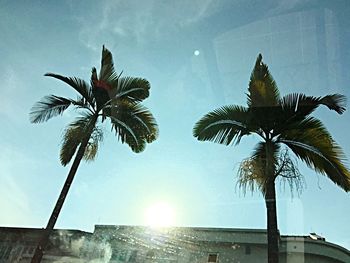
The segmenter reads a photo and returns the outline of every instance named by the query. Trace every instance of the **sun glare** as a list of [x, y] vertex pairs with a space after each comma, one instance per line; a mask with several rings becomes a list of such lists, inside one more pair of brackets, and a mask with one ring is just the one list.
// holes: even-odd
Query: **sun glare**
[[174, 223], [174, 211], [172, 207], [167, 203], [163, 202], [158, 202], [160, 203], [156, 203], [149, 207], [146, 211], [146, 224], [152, 227], [163, 227], [172, 226]]

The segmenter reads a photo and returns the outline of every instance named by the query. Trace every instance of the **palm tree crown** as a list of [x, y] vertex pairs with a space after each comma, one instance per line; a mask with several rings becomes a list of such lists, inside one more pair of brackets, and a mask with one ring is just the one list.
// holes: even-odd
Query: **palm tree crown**
[[238, 144], [245, 135], [257, 134], [261, 139], [256, 146], [251, 157], [241, 163], [238, 185], [253, 190], [258, 189], [263, 193], [267, 210], [268, 250], [268, 263], [275, 263], [279, 262], [278, 247], [278, 237], [275, 184], [276, 178], [285, 176], [298, 187], [298, 180], [300, 173], [286, 151], [281, 152], [281, 147], [289, 149], [312, 169], [327, 176], [336, 184], [347, 192], [350, 190], [350, 172], [344, 164], [346, 160], [344, 154], [320, 120], [310, 115], [317, 108], [322, 105], [341, 114], [345, 111], [345, 96], [338, 94], [334, 94], [321, 97], [307, 96], [298, 92], [281, 97], [277, 86], [268, 69], [267, 65], [263, 63], [261, 54], [259, 54], [250, 78], [246, 107], [234, 105], [225, 106], [208, 113], [195, 124], [193, 134], [199, 141], [211, 141], [225, 145]]
[[97, 77], [96, 68], [93, 67], [90, 84], [81, 79], [74, 77], [66, 77], [51, 73], [45, 75], [61, 80], [73, 88], [78, 94], [77, 99], [66, 98], [53, 95], [46, 96], [34, 105], [31, 111], [30, 118], [31, 122], [36, 123], [44, 122], [58, 115], [63, 114], [65, 110], [72, 106], [79, 110], [81, 114], [76, 120], [69, 124], [63, 137], [63, 141], [60, 156], [61, 163], [65, 166], [70, 162], [82, 140], [88, 133], [88, 127], [92, 125], [93, 127], [84, 155], [84, 159], [91, 160], [96, 156], [99, 141], [103, 138], [101, 130], [98, 125], [98, 118], [103, 122], [108, 118], [112, 128], [121, 142], [129, 145], [134, 152], [140, 152], [144, 150], [146, 144], [154, 141], [157, 137], [158, 131], [156, 122], [150, 111], [139, 103], [149, 96], [150, 83], [143, 78], [123, 77], [115, 72], [113, 62], [112, 55], [109, 50], [103, 47], [100, 73]]
[[193, 132], [194, 136], [201, 141], [211, 141], [225, 145], [238, 144], [245, 135], [257, 134], [261, 139], [254, 151], [252, 157], [262, 160], [266, 153], [266, 144], [269, 143], [276, 159], [281, 146], [285, 144], [299, 158], [305, 162], [309, 167], [327, 176], [336, 184], [346, 191], [350, 191], [350, 173], [344, 164], [345, 156], [341, 149], [333, 139], [320, 120], [309, 115], [319, 106], [324, 105], [342, 115], [345, 110], [345, 96], [338, 94], [329, 95], [322, 97], [316, 97], [295, 93], [280, 97], [279, 90], [268, 69], [267, 65], [262, 62], [262, 56], [259, 55], [250, 79], [247, 97], [247, 107], [234, 105], [225, 106], [208, 113], [196, 123]]

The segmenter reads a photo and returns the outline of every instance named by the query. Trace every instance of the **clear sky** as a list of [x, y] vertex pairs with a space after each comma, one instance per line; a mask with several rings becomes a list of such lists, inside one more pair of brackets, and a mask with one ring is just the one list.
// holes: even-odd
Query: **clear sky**
[[[112, 52], [117, 70], [125, 75], [145, 77], [151, 84], [151, 95], [145, 102], [156, 118], [160, 129], [159, 139], [148, 146], [144, 152], [136, 154], [119, 142], [106, 125], [104, 139], [95, 162], [82, 162], [56, 227], [92, 231], [95, 224], [115, 224], [140, 225], [147, 224], [149, 212], [157, 204], [165, 210], [171, 210], [173, 224], [179, 226], [227, 227], [238, 228], [266, 228], [266, 215], [264, 202], [260, 193], [244, 195], [236, 189], [237, 169], [241, 160], [249, 156], [258, 138], [244, 138], [239, 146], [227, 147], [208, 142], [198, 142], [192, 135], [193, 124], [204, 114], [220, 106], [230, 104], [245, 104], [249, 77], [258, 53], [262, 54], [282, 93], [299, 92], [317, 96], [338, 92], [349, 96], [349, 25], [346, 19], [349, 6], [348, 1], [318, 1], [308, 0], [262, 1], [217, 1], [211, 0], [145, 1], [12, 1], [0, 0], [0, 77], [2, 81], [0, 88], [0, 115], [1, 119], [0, 140], [0, 226], [44, 227], [70, 167], [62, 167], [59, 162], [59, 148], [65, 126], [74, 119], [75, 112], [71, 111], [46, 123], [35, 125], [28, 122], [31, 105], [47, 94], [76, 97], [72, 90], [62, 82], [43, 76], [46, 71], [90, 80], [91, 67], [100, 67], [101, 50], [103, 43]], [[305, 175], [306, 187], [300, 196], [291, 197], [288, 189], [278, 188], [278, 219], [280, 232], [284, 235], [305, 235], [313, 231], [324, 236], [327, 240], [350, 248], [350, 228], [349, 195], [323, 176], [317, 174], [299, 162], [301, 172]], [[347, 131], [350, 119], [349, 111], [340, 116], [325, 109], [320, 109], [314, 114], [322, 120], [350, 158], [350, 146]]]

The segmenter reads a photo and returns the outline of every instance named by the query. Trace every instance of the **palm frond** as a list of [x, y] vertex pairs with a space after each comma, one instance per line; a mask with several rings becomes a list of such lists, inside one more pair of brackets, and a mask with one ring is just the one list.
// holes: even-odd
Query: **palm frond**
[[51, 73], [46, 73], [45, 76], [47, 76], [55, 78], [60, 80], [71, 86], [74, 89], [93, 107], [94, 105], [94, 101], [92, 92], [91, 88], [84, 80], [74, 77], [65, 77], [57, 74]]
[[299, 123], [301, 124], [297, 128], [286, 131], [280, 134], [279, 141], [288, 146], [294, 153], [297, 157], [304, 161], [306, 164], [317, 172], [326, 175], [336, 184], [346, 191], [350, 191], [350, 173], [348, 169], [344, 164], [346, 158], [340, 147], [335, 142], [329, 133], [320, 121], [314, 118], [310, 117]]
[[319, 97], [307, 96], [303, 94], [297, 93], [293, 93], [285, 96], [280, 100], [279, 105], [275, 111], [274, 117], [275, 123], [274, 133], [277, 135], [281, 132], [288, 130], [292, 127], [297, 128], [301, 121], [305, 119], [315, 110], [322, 105], [326, 106], [330, 109], [335, 111], [341, 115], [345, 110], [345, 96], [337, 94], [329, 95], [323, 97]]
[[331, 94], [333, 95], [329, 95], [322, 97], [319, 98], [319, 103], [326, 106], [331, 110], [333, 110], [337, 112], [338, 114], [342, 114], [346, 109], [345, 107], [346, 103], [346, 98], [344, 95], [338, 94]]
[[70, 162], [82, 140], [85, 136], [89, 136], [87, 134], [88, 127], [90, 123], [91, 119], [92, 116], [89, 114], [85, 114], [83, 117], [77, 118], [74, 122], [70, 123], [66, 129], [62, 140], [62, 144], [60, 154], [60, 160], [62, 165], [65, 166]]
[[94, 96], [96, 103], [97, 107], [97, 111], [100, 111], [106, 103], [110, 101], [110, 99], [114, 98], [116, 93], [118, 81], [119, 76], [116, 73], [114, 69], [113, 60], [111, 52], [103, 46], [102, 52], [101, 67], [99, 77], [97, 75], [97, 71], [95, 67], [92, 68], [91, 76], [91, 80], [92, 92]]
[[239, 143], [242, 137], [249, 134], [254, 131], [249, 125], [249, 123], [251, 116], [248, 111], [248, 109], [240, 106], [232, 105], [234, 106], [225, 106], [221, 108], [215, 110], [207, 114], [198, 121], [195, 125], [193, 130], [193, 134], [198, 140], [203, 141], [211, 141], [222, 144], [227, 145], [231, 144], [232, 142]]
[[68, 107], [74, 103], [74, 101], [66, 98], [53, 95], [49, 95], [42, 98], [41, 100], [34, 104], [35, 105], [31, 108], [30, 115], [30, 121], [33, 123], [37, 123], [44, 122], [55, 116], [63, 114], [63, 113]]
[[106, 117], [110, 118], [112, 125], [112, 129], [114, 129], [118, 138], [121, 142], [129, 145], [133, 152], [139, 152], [143, 151], [147, 143], [151, 143], [157, 138], [158, 134], [158, 128], [155, 120], [153, 116], [148, 109], [137, 103], [131, 103], [127, 101], [114, 101], [108, 116]]
[[114, 82], [115, 84], [119, 76], [115, 71], [114, 67], [113, 58], [111, 53], [103, 44], [102, 53], [101, 66], [99, 76], [99, 80], [105, 81], [113, 86]]
[[62, 144], [60, 152], [60, 161], [63, 166], [66, 166], [71, 160], [77, 150], [77, 148], [81, 142], [82, 131], [80, 130], [84, 129], [76, 125], [67, 128], [63, 137]]
[[136, 102], [139, 102], [145, 99], [149, 96], [150, 83], [145, 79], [141, 78], [127, 77], [121, 77], [118, 81], [117, 89], [116, 91], [116, 95], [114, 95], [118, 98], [126, 99], [126, 98]]
[[259, 54], [255, 64], [255, 66], [251, 74], [248, 91], [248, 107], [252, 108], [263, 107], [267, 107], [276, 106], [280, 98], [279, 90], [272, 76], [269, 71], [268, 66], [262, 62], [262, 56], [263, 55]]
[[97, 71], [95, 67], [93, 67], [91, 71], [91, 81], [90, 79], [91, 86], [93, 86], [93, 82], [97, 81], [98, 79], [97, 75]]
[[315, 109], [321, 105], [327, 106], [330, 109], [335, 111], [339, 114], [342, 114], [345, 110], [345, 106], [346, 100], [345, 96], [338, 94], [329, 95], [322, 97], [306, 96], [305, 94], [293, 93], [285, 96], [280, 100], [279, 104], [280, 104], [285, 117], [289, 119], [295, 119], [299, 120], [304, 118], [310, 115]]

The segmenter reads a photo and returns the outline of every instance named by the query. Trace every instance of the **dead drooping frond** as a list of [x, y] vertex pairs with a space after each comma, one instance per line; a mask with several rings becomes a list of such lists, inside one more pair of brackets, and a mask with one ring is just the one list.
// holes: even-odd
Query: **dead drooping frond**
[[84, 154], [83, 158], [87, 161], [93, 161], [95, 158], [98, 152], [99, 144], [103, 139], [103, 134], [102, 130], [98, 127], [96, 126], [93, 131], [91, 135], [86, 148]]
[[289, 187], [292, 197], [295, 192], [298, 195], [300, 195], [304, 188], [306, 184], [304, 176], [300, 172], [298, 168], [298, 164], [296, 159], [291, 157], [289, 153], [288, 149], [284, 149], [280, 154], [276, 168], [276, 177], [281, 187], [285, 190], [287, 185]]
[[[240, 164], [238, 171], [238, 180], [236, 186], [245, 196], [248, 191], [253, 193], [257, 191], [264, 194], [268, 180], [266, 173], [266, 163], [263, 158], [259, 159], [254, 156], [252, 156], [243, 160]], [[290, 190], [292, 196], [295, 192], [299, 195], [302, 191], [305, 185], [305, 181], [303, 176], [300, 172], [297, 165], [297, 161], [292, 159], [287, 149], [285, 149], [280, 152], [278, 157], [276, 159], [275, 171], [275, 175], [274, 175], [276, 179], [284, 189], [288, 186]]]

